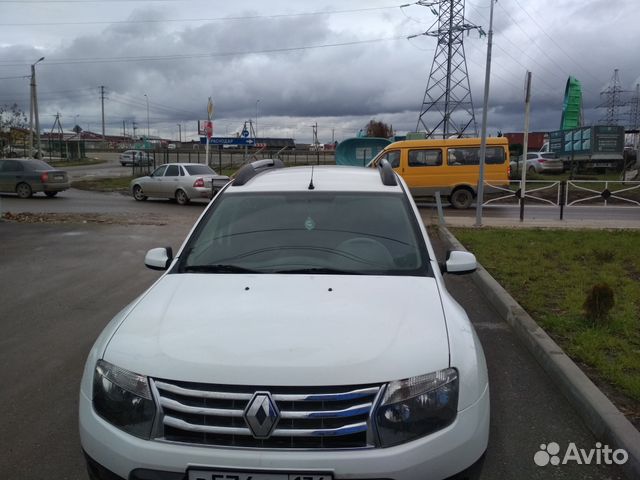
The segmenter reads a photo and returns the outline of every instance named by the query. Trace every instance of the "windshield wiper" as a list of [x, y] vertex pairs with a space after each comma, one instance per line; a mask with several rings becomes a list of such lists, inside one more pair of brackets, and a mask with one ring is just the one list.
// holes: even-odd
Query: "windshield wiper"
[[183, 272], [219, 273], [265, 273], [260, 271], [246, 268], [240, 266], [227, 264], [217, 264], [215, 265], [193, 265], [185, 266]]
[[361, 275], [362, 273], [355, 271], [336, 269], [332, 268], [320, 267], [311, 267], [307, 268], [292, 269], [278, 270], [272, 273], [287, 274], [326, 274], [349, 275]]

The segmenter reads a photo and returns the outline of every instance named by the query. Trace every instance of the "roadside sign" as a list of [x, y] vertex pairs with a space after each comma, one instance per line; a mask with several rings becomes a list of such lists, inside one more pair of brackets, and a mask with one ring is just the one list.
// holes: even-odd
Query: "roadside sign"
[[[213, 137], [209, 138], [209, 145], [221, 145], [252, 146], [255, 144], [255, 140], [248, 138], [224, 137]], [[200, 137], [200, 144], [206, 144], [207, 142], [205, 137]]]
[[213, 104], [211, 97], [209, 97], [208, 102], [207, 108], [208, 116], [208, 120], [211, 120], [212, 118], [214, 109]]
[[245, 128], [244, 130], [243, 128], [241, 135], [245, 138], [249, 137], [249, 131]]
[[211, 137], [213, 132], [213, 122], [209, 120], [202, 120], [198, 121], [198, 133], [199, 135]]
[[550, 132], [549, 145], [551, 151], [561, 155], [579, 154], [588, 155], [602, 153], [612, 153], [621, 154], [624, 147], [624, 127], [620, 126], [596, 126], [592, 127], [584, 127], [575, 129]]

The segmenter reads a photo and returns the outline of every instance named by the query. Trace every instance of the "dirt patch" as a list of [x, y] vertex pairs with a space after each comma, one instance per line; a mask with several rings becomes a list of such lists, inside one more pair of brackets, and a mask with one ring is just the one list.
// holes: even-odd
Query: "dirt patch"
[[6, 212], [0, 217], [2, 220], [19, 223], [78, 224], [84, 224], [89, 223], [115, 225], [153, 225], [160, 226], [167, 225], [168, 221], [165, 217], [151, 214], [145, 214], [144, 218], [134, 215], [119, 215], [107, 214], [85, 213], [34, 213], [26, 212], [18, 213]]

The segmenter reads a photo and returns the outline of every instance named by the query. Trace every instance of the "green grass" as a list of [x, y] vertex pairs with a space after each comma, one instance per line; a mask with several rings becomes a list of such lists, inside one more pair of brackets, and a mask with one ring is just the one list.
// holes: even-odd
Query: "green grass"
[[[471, 251], [476, 255], [479, 261], [562, 347], [573, 359], [591, 367], [597, 376], [634, 401], [640, 403], [640, 255], [638, 251], [640, 231], [570, 231], [523, 229], [477, 229], [451, 228], [453, 234]], [[594, 325], [584, 314], [583, 305], [590, 287], [599, 283], [607, 283], [615, 292], [615, 303], [607, 321], [600, 325]]]
[[112, 191], [129, 191], [129, 185], [133, 177], [128, 176], [126, 177], [117, 177], [88, 180], [81, 180], [72, 182], [72, 187], [84, 190], [103, 191], [111, 192]]
[[52, 166], [59, 168], [81, 166], [87, 166], [105, 163], [108, 161], [106, 160], [94, 159], [90, 159], [85, 159], [69, 161], [65, 160], [47, 162]]

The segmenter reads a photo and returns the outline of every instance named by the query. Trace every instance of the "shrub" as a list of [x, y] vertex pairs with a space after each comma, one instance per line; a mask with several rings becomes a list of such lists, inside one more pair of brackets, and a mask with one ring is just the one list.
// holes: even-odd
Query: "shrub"
[[600, 325], [606, 322], [609, 318], [609, 313], [615, 303], [614, 293], [611, 287], [605, 283], [601, 283], [593, 286], [589, 291], [583, 306], [585, 316], [595, 325]]

